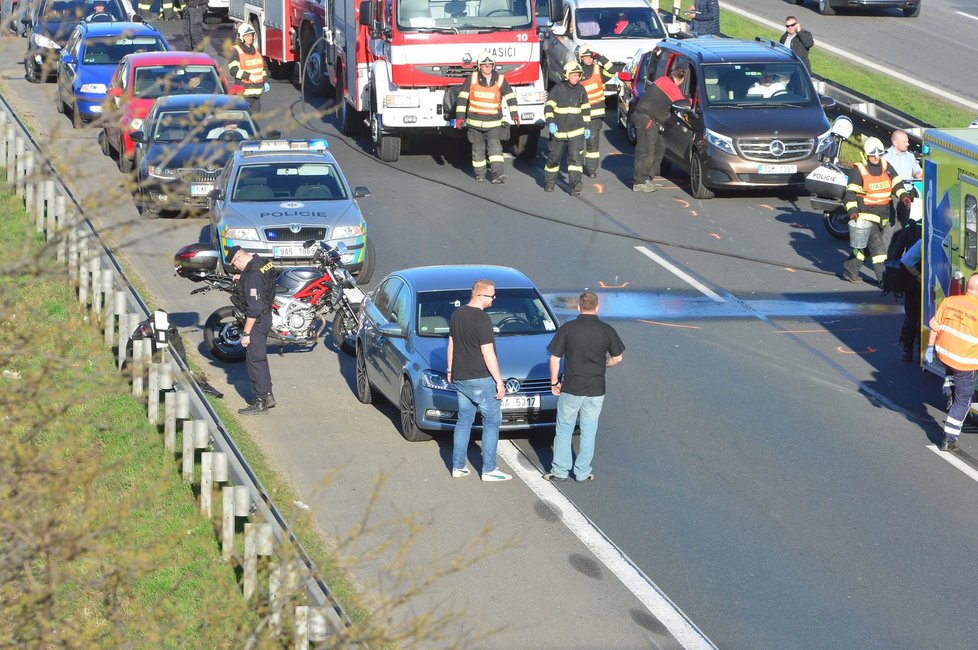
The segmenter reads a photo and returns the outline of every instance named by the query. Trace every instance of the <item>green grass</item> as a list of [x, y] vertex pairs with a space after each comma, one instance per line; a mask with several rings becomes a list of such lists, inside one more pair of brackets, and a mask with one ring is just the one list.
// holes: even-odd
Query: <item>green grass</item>
[[[819, 34], [815, 33], [816, 45], [810, 52], [810, 60], [814, 73], [873, 98], [880, 103], [888, 105], [931, 125], [941, 128], [966, 127], [976, 117], [974, 112], [959, 105], [939, 98], [912, 85], [881, 74], [858, 64], [820, 49], [818, 45]], [[759, 35], [777, 41], [784, 31], [773, 30], [730, 11], [721, 10], [721, 32], [733, 38], [751, 39]], [[793, 5], [785, 4], [784, 16], [795, 13]], [[692, 5], [691, 0], [684, 0], [683, 5], [684, 10]]]

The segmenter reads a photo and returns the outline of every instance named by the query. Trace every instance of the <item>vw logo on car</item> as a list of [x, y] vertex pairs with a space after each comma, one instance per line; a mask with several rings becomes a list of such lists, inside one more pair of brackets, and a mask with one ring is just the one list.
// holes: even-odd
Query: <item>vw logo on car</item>
[[520, 392], [521, 385], [519, 381], [514, 378], [509, 378], [505, 383], [506, 394], [514, 394]]

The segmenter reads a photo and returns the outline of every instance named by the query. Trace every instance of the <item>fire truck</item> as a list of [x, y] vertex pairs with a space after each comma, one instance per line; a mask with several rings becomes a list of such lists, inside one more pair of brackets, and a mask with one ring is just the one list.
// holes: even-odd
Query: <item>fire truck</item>
[[[535, 0], [232, 0], [229, 13], [234, 20], [251, 22], [259, 35], [263, 53], [270, 60], [273, 77], [292, 73], [289, 65], [299, 62], [307, 92], [318, 95], [334, 88], [341, 133], [351, 136], [368, 127], [379, 159], [390, 162], [398, 160], [403, 140], [446, 133], [453, 111], [449, 89], [459, 86], [475, 71], [478, 54], [488, 49], [516, 95], [520, 124], [508, 126], [515, 154], [522, 158], [535, 158], [539, 135], [544, 124], [545, 82], [541, 67], [541, 50]], [[560, 12], [560, 0], [546, 0], [545, 11], [552, 17]]]

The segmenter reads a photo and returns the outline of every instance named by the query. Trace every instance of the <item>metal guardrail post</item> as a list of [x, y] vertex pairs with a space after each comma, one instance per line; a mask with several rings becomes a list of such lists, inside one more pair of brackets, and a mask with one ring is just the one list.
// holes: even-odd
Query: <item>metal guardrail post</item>
[[24, 193], [24, 171], [25, 161], [26, 143], [23, 137], [17, 135], [14, 140], [15, 150], [14, 148], [15, 158], [15, 191], [18, 197], [23, 197]]
[[101, 257], [96, 253], [91, 256], [89, 263], [89, 271], [91, 278], [91, 309], [96, 321], [101, 319], [102, 306], [101, 302], [102, 298], [101, 284], [102, 278], [102, 262]]
[[106, 346], [111, 349], [114, 342], [115, 300], [114, 301], [115, 285], [115, 270], [111, 268], [102, 270], [102, 276], [100, 285], [102, 292], [102, 303], [104, 307], [103, 322], [103, 340]]
[[155, 427], [159, 424], [159, 420], [160, 416], [159, 411], [159, 368], [158, 364], [150, 362], [148, 366], [147, 391], [147, 416], [149, 423]]
[[213, 452], [203, 452], [201, 455], [201, 473], [200, 496], [200, 510], [202, 515], [210, 521], [212, 514], [212, 509], [211, 505], [212, 499], [213, 477]]
[[56, 232], [55, 205], [56, 195], [56, 185], [53, 179], [48, 178], [43, 181], [43, 195], [40, 203], [42, 210], [45, 234], [48, 240], [52, 238]]
[[58, 262], [64, 263], [66, 258], [66, 239], [65, 235], [66, 231], [66, 197], [59, 194], [55, 197], [53, 214], [54, 220], [54, 232], [57, 239], [57, 258]]

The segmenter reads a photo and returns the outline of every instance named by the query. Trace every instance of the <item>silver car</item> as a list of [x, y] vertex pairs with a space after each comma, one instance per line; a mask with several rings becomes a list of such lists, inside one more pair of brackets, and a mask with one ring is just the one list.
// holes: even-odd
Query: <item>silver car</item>
[[348, 250], [342, 261], [361, 283], [369, 281], [375, 262], [373, 245], [367, 234], [367, 226], [356, 199], [370, 194], [366, 187], [351, 188], [324, 140], [301, 141], [267, 140], [243, 145], [229, 160], [210, 195], [210, 226], [212, 239], [222, 251], [236, 245], [273, 262], [276, 266], [291, 267], [310, 264], [318, 245], [306, 248], [302, 242], [321, 241], [335, 247], [342, 242]]

